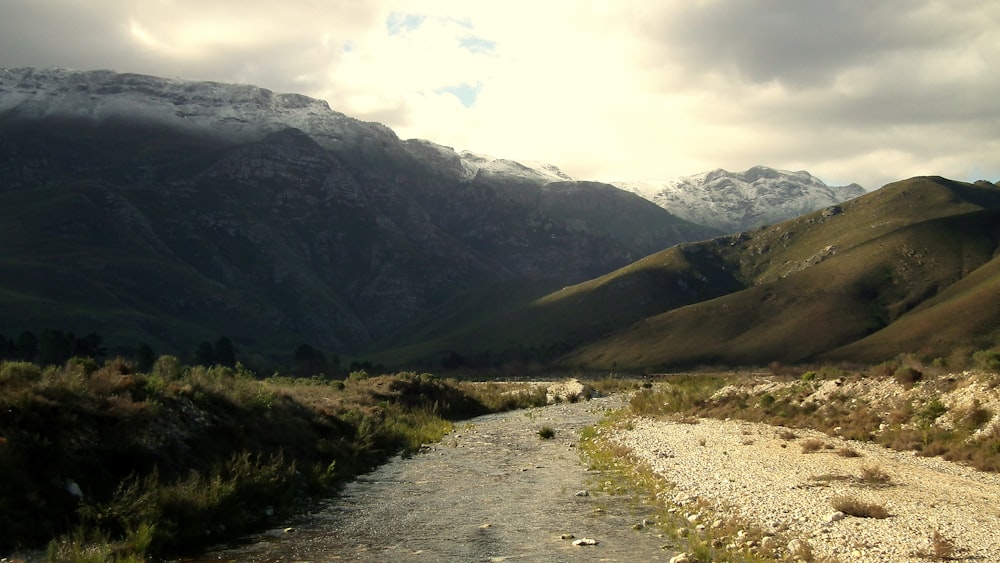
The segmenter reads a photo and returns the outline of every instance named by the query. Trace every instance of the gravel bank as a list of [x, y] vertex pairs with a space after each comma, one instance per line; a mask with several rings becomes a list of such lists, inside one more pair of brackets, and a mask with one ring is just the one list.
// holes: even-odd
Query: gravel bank
[[[1000, 562], [1000, 475], [981, 472], [939, 459], [914, 456], [913, 452], [895, 452], [876, 445], [843, 440], [807, 430], [793, 430], [797, 438], [789, 440], [779, 437], [782, 428], [756, 423], [702, 419], [696, 424], [638, 418], [616, 430], [610, 440], [631, 450], [639, 461], [676, 486], [668, 500], [698, 497], [721, 509], [732, 511], [766, 529], [783, 529], [809, 542], [815, 557], [855, 562], [927, 561], [918, 554], [929, 552], [935, 530], [955, 544], [954, 559]], [[884, 506], [891, 516], [884, 519], [848, 517], [831, 522], [831, 498], [844, 495]], [[889, 485], [864, 483], [860, 478], [865, 467], [876, 467], [889, 476]], [[803, 442], [817, 438], [826, 446], [813, 453], [804, 453]], [[861, 457], [843, 457], [836, 452], [845, 446], [856, 451]]]

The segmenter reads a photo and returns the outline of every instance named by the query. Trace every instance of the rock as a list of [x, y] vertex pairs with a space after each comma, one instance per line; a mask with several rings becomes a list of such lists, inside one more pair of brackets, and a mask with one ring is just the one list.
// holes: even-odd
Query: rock
[[599, 541], [595, 539], [589, 538], [583, 538], [573, 541], [573, 546], [589, 546], [598, 545]]
[[690, 554], [685, 553], [681, 553], [673, 557], [669, 560], [669, 563], [695, 563], [696, 560], [692, 558]]
[[83, 495], [82, 491], [79, 485], [75, 481], [67, 479], [65, 485], [65, 489], [67, 493], [74, 497], [78, 499], [82, 499]]
[[582, 490], [575, 493], [576, 498], [577, 497], [586, 497], [590, 496], [588, 491], [586, 490]]
[[836, 511], [830, 514], [829, 514], [826, 520], [827, 523], [832, 523], [837, 521], [842, 520], [846, 517], [845, 513], [840, 511]]
[[561, 539], [566, 540], [574, 539], [575, 535], [571, 533], [565, 533], [561, 535]]

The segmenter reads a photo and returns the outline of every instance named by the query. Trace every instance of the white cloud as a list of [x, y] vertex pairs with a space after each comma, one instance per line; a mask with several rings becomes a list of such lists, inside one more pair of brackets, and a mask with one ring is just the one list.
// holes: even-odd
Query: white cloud
[[686, 175], [717, 167], [741, 169], [757, 164], [808, 170], [830, 182], [857, 181], [871, 188], [916, 174], [935, 173], [962, 179], [1000, 178], [1000, 151], [994, 138], [1000, 124], [1000, 30], [1000, 2], [889, 0], [875, 4], [841, 0], [808, 3], [777, 0], [628, 1], [512, 0], [505, 3], [463, 0], [289, 0], [279, 4], [249, 0], [174, 0], [81, 2], [77, 0], [0, 0], [0, 66], [59, 66], [101, 68], [209, 80], [249, 82], [280, 91], [294, 91], [325, 98], [340, 112], [388, 124], [402, 137], [418, 137], [503, 157], [550, 161], [576, 177], [608, 180]]

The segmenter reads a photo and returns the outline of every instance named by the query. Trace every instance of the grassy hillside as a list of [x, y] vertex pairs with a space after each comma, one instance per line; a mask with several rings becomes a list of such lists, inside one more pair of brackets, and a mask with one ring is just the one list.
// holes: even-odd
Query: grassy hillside
[[[562, 289], [502, 315], [478, 318], [477, 322], [427, 345], [406, 350], [414, 356], [429, 350], [455, 350], [473, 357], [485, 350], [519, 349], [536, 351], [541, 360], [564, 352], [559, 363], [580, 368], [642, 369], [703, 364], [764, 364], [774, 361], [793, 362], [825, 357], [878, 361], [903, 351], [939, 349], [960, 344], [990, 345], [994, 340], [1000, 309], [989, 291], [996, 285], [996, 265], [991, 265], [1000, 243], [1000, 189], [990, 184], [968, 184], [935, 177], [921, 177], [890, 184], [878, 191], [834, 207], [754, 231], [670, 248], [593, 280]], [[950, 313], [946, 331], [933, 330]]]

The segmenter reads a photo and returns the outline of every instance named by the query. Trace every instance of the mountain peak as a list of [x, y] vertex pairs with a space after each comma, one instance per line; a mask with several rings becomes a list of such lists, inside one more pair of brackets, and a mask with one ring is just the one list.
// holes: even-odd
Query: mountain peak
[[721, 168], [695, 175], [663, 181], [614, 182], [615, 186], [640, 195], [678, 216], [692, 222], [729, 232], [745, 231], [767, 224], [771, 224], [845, 201], [864, 194], [865, 189], [856, 184], [840, 187], [828, 186], [807, 171], [787, 171], [758, 165], [741, 172], [731, 172]]

